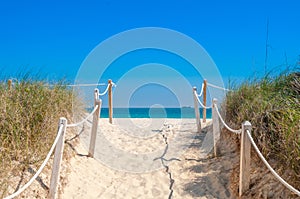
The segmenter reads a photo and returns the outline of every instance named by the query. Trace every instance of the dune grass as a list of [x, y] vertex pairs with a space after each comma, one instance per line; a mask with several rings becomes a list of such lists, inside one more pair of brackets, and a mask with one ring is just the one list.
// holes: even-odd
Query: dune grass
[[240, 124], [247, 120], [251, 122], [253, 128], [252, 133], [255, 141], [265, 157], [269, 160], [274, 160], [277, 165], [277, 169], [281, 174], [285, 173], [288, 180], [295, 188], [300, 189], [300, 73], [296, 71], [285, 73], [275, 77], [268, 75], [259, 80], [253, 80], [245, 82], [237, 88], [237, 92], [232, 92], [227, 95], [223, 106], [226, 112], [226, 121], [236, 128], [240, 128]]
[[8, 186], [15, 184], [10, 180], [19, 175], [31, 166], [37, 168], [44, 159], [50, 148], [53, 142], [57, 132], [59, 117], [65, 117], [69, 118], [76, 107], [75, 104], [77, 104], [76, 97], [70, 89], [69, 89], [61, 82], [49, 87], [42, 81], [35, 81], [27, 78], [18, 83], [15, 83], [10, 90], [5, 80], [0, 83], [0, 197], [4, 197], [7, 193]]

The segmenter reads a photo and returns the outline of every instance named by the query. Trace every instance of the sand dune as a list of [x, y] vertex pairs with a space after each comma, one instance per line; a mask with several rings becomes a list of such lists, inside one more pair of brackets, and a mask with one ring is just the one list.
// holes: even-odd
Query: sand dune
[[[66, 141], [60, 175], [57, 197], [65, 199], [74, 198], [102, 198], [106, 199], [117, 198], [165, 199], [173, 198], [177, 199], [208, 198], [238, 198], [239, 168], [239, 149], [237, 149], [239, 140], [235, 134], [222, 131], [219, 148], [220, 154], [217, 158], [212, 156], [212, 131], [210, 123], [202, 124], [202, 133], [197, 133], [194, 120], [187, 119], [183, 120], [175, 119], [131, 119], [115, 119], [113, 125], [109, 124], [107, 119], [101, 119], [97, 135], [95, 158], [86, 157], [91, 127], [91, 122], [87, 122], [84, 126], [67, 130]], [[242, 198], [297, 198], [277, 180], [273, 176], [253, 153], [253, 158], [258, 160], [251, 162], [251, 187]], [[51, 160], [36, 181], [17, 198], [47, 198], [53, 160]], [[12, 184], [9, 190], [10, 194], [18, 187], [27, 182], [35, 172], [37, 168], [31, 168], [23, 174], [14, 176], [14, 180], [18, 185]]]
[[[115, 119], [113, 125], [109, 124], [107, 119], [101, 119], [100, 121], [96, 143], [95, 158], [87, 158], [87, 151], [91, 123], [85, 125], [84, 130], [80, 137], [81, 142], [73, 147], [76, 151], [77, 155], [71, 159], [69, 171], [67, 175], [67, 182], [59, 196], [61, 198], [163, 198], [233, 198], [228, 188], [230, 175], [228, 171], [235, 160], [233, 157], [216, 159], [210, 159], [208, 152], [211, 148], [212, 141], [210, 128], [204, 128], [203, 132], [197, 134], [194, 120], [186, 119]], [[207, 122], [204, 126], [211, 122]]]

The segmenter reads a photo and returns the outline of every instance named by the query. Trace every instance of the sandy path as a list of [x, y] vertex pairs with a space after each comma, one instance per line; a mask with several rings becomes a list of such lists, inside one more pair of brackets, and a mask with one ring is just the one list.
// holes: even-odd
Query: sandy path
[[78, 144], [74, 144], [77, 155], [71, 159], [68, 177], [68, 182], [59, 197], [64, 198], [163, 198], [232, 198], [228, 188], [229, 184], [228, 180], [230, 176], [228, 170], [232, 169], [232, 164], [236, 160], [228, 155], [217, 158], [210, 159], [207, 155], [207, 151], [210, 147], [211, 141], [211, 132], [208, 128], [200, 134], [196, 132], [194, 120], [184, 119], [186, 120], [172, 119], [163, 120], [161, 119], [135, 119], [131, 121], [124, 119], [115, 120], [114, 125], [110, 125], [105, 119], [101, 119], [96, 144], [95, 159], [87, 157], [87, 147], [89, 142], [90, 124], [86, 125], [84, 130], [80, 137], [82, 143]]

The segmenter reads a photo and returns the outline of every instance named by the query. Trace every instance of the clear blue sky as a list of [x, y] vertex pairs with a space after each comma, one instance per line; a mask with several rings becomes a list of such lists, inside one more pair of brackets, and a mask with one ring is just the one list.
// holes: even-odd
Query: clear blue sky
[[[165, 0], [137, 1], [129, 0], [125, 1], [119, 0], [79, 1], [12, 1], [0, 1], [0, 68], [5, 76], [11, 77], [24, 70], [38, 71], [49, 79], [58, 79], [64, 77], [71, 81], [75, 78], [79, 67], [86, 57], [99, 43], [116, 34], [129, 29], [145, 27], [159, 27], [172, 29], [187, 35], [195, 40], [203, 46], [217, 65], [225, 83], [230, 79], [239, 81], [241, 79], [247, 78], [255, 73], [262, 73], [264, 69], [267, 21], [269, 19], [269, 54], [267, 64], [269, 69], [287, 64], [293, 65], [299, 61], [300, 49], [300, 28], [299, 24], [300, 18], [300, 2], [296, 0], [290, 1], [239, 1]], [[117, 71], [113, 71], [108, 75], [113, 79]], [[199, 88], [201, 81], [197, 83], [193, 80]]]

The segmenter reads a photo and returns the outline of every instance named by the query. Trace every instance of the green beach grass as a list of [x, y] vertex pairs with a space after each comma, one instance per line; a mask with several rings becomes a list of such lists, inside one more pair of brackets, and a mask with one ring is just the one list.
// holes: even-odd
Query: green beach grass
[[62, 81], [50, 87], [46, 86], [45, 82], [32, 80], [25, 77], [23, 81], [17, 82], [9, 89], [6, 80], [0, 83], [0, 167], [0, 198], [8, 195], [7, 191], [9, 186], [15, 187], [17, 182], [12, 182], [13, 176], [18, 176], [30, 167], [38, 168], [48, 152], [53, 142], [57, 132], [59, 118], [62, 117], [70, 118], [74, 109], [80, 110], [79, 102], [71, 89], [67, 88]]
[[226, 112], [226, 117], [227, 123], [236, 128], [240, 128], [241, 123], [247, 120], [251, 122], [253, 129], [252, 134], [255, 141], [265, 157], [275, 163], [277, 171], [286, 178], [289, 183], [299, 190], [300, 188], [300, 74], [298, 69], [291, 72], [286, 72], [274, 77], [267, 75], [262, 79], [246, 81], [233, 92], [228, 93], [223, 106]]

